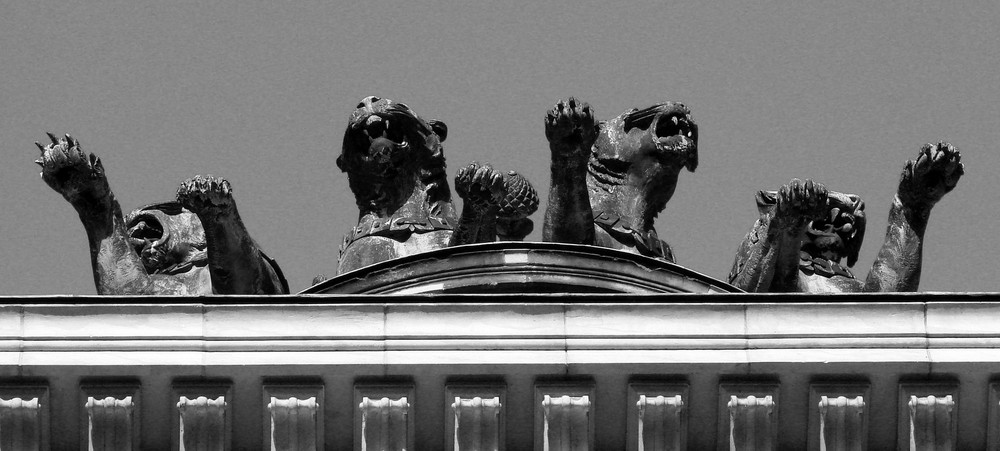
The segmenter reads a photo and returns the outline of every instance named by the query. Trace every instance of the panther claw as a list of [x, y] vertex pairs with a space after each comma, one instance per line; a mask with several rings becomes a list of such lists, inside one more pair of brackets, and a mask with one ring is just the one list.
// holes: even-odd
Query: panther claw
[[40, 175], [50, 187], [64, 196], [68, 201], [73, 202], [83, 198], [97, 199], [106, 196], [109, 191], [107, 183], [104, 177], [104, 169], [100, 159], [94, 154], [85, 154], [79, 142], [67, 134], [61, 139], [51, 133], [47, 133], [51, 143], [45, 145], [35, 142], [41, 157], [34, 161], [42, 168]]
[[230, 183], [225, 179], [211, 175], [205, 176], [198, 175], [181, 183], [177, 191], [177, 202], [189, 210], [197, 214], [211, 210], [227, 209], [233, 205], [232, 190]]
[[959, 180], [964, 173], [964, 165], [961, 161], [960, 150], [948, 143], [940, 142], [936, 144], [927, 144], [922, 147], [916, 159], [907, 161], [900, 180], [898, 195], [902, 203], [907, 206], [929, 208], [935, 204], [956, 186]]
[[777, 207], [779, 214], [788, 218], [803, 219], [811, 220], [824, 215], [827, 204], [828, 192], [824, 185], [808, 180], [804, 181], [793, 179], [779, 189], [777, 197]]
[[455, 179], [455, 186], [456, 190], [466, 203], [478, 211], [484, 211], [499, 204], [504, 192], [504, 178], [502, 173], [496, 170], [488, 164], [481, 164], [477, 162], [473, 162], [459, 171]]
[[582, 146], [588, 151], [596, 138], [597, 132], [593, 111], [588, 103], [577, 101], [573, 96], [566, 101], [560, 100], [552, 109], [547, 112], [545, 122], [545, 134], [550, 143], [562, 143]]

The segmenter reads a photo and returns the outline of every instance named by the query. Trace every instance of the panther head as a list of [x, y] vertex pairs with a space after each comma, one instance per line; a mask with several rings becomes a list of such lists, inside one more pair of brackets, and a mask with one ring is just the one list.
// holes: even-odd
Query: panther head
[[[852, 267], [856, 263], [863, 240], [866, 226], [865, 205], [862, 199], [857, 195], [828, 191], [825, 204], [820, 215], [813, 219], [806, 218], [806, 236], [802, 243], [800, 250], [807, 253], [812, 257], [820, 257], [839, 263], [841, 259], [847, 257], [847, 266]], [[762, 215], [772, 215], [775, 209], [778, 201], [778, 191], [759, 191], [756, 198], [758, 209]]]
[[125, 218], [128, 239], [149, 274], [171, 274], [178, 271], [188, 263], [199, 263], [207, 259], [207, 243], [201, 222], [195, 214], [183, 208], [176, 202], [166, 202], [146, 206], [130, 212]]
[[344, 136], [342, 153], [337, 159], [337, 166], [348, 175], [350, 186], [356, 197], [357, 203], [363, 214], [370, 211], [383, 212], [395, 210], [405, 201], [418, 182], [426, 186], [430, 202], [450, 200], [450, 191], [447, 184], [443, 152], [441, 144], [447, 137], [447, 128], [444, 122], [423, 120], [404, 104], [370, 95], [360, 102], [351, 116]]
[[690, 110], [681, 103], [666, 102], [643, 109], [633, 109], [607, 122], [601, 122], [598, 136], [593, 146], [589, 164], [589, 172], [597, 182], [606, 186], [621, 185], [641, 185], [652, 211], [660, 212], [674, 192], [678, 173], [684, 168], [694, 173], [698, 163], [697, 152], [698, 128], [691, 116]]
[[827, 208], [824, 216], [813, 220], [808, 224], [806, 231], [806, 239], [803, 243], [802, 250], [814, 257], [821, 257], [837, 262], [846, 257], [848, 266], [852, 268], [857, 261], [864, 236], [866, 221], [864, 209], [865, 205], [860, 196], [830, 191], [828, 195]]

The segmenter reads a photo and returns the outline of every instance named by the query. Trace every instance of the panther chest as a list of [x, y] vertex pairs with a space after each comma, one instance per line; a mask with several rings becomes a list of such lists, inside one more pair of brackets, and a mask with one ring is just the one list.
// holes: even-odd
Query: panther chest
[[801, 292], [849, 292], [860, 291], [861, 284], [847, 267], [840, 264], [821, 257], [813, 257], [803, 250], [800, 254], [798, 270], [799, 278], [799, 288]]
[[816, 274], [807, 274], [800, 269], [798, 280], [800, 292], [815, 293], [828, 293], [857, 292], [861, 291], [862, 285], [860, 281], [852, 277], [847, 277], [839, 275], [828, 276]]
[[434, 230], [429, 232], [408, 234], [405, 238], [370, 235], [362, 237], [345, 246], [341, 252], [338, 268], [338, 273], [340, 274], [383, 261], [446, 247], [451, 237], [452, 230]]

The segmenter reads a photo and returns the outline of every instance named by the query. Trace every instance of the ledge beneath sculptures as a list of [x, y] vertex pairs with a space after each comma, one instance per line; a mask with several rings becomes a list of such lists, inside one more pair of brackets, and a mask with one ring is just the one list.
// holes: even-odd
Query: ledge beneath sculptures
[[[950, 294], [946, 295], [881, 295], [882, 302], [864, 302], [873, 296], [826, 297], [824, 302], [791, 302], [788, 296], [753, 296], [765, 300], [772, 297], [786, 302], [733, 302], [747, 295], [683, 296], [687, 302], [656, 302], [652, 299], [616, 296], [580, 296], [575, 303], [555, 302], [556, 296], [522, 296], [512, 303], [435, 302], [439, 297], [405, 297], [410, 303], [357, 303], [357, 296], [334, 299], [345, 303], [290, 303], [299, 300], [317, 301], [304, 296], [279, 298], [289, 303], [275, 304], [255, 303], [275, 298], [234, 298], [235, 305], [200, 303], [178, 304], [42, 304], [43, 298], [33, 298], [34, 304], [0, 305], [0, 374], [12, 375], [27, 367], [55, 365], [174, 366], [208, 367], [238, 365], [358, 365], [388, 368], [397, 365], [458, 365], [469, 364], [542, 365], [567, 368], [577, 365], [657, 365], [662, 370], [672, 365], [713, 364], [749, 368], [758, 363], [825, 364], [836, 362], [893, 362], [927, 365], [950, 362], [1000, 362], [1000, 334], [993, 319], [1000, 317], [1000, 294]], [[172, 298], [140, 298], [168, 302]]]

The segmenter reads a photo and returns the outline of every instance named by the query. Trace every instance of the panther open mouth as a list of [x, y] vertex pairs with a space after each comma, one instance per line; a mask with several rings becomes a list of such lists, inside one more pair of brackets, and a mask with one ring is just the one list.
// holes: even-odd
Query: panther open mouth
[[852, 237], [855, 229], [854, 222], [854, 218], [847, 212], [842, 212], [840, 208], [834, 207], [829, 210], [829, 216], [825, 218], [811, 221], [809, 225], [809, 233], [814, 236], [841, 236]]
[[414, 130], [420, 130], [422, 124], [414, 120], [412, 113], [405, 105], [392, 102], [388, 100], [371, 97], [361, 102], [358, 108], [352, 115], [345, 140], [345, 156], [353, 161], [351, 165], [366, 176], [384, 180], [394, 178], [409, 158], [413, 159], [410, 133]]
[[156, 215], [156, 211], [146, 211], [131, 219], [127, 225], [129, 241], [141, 259], [148, 272], [153, 273], [169, 265], [167, 252], [170, 236], [170, 232]]
[[348, 174], [349, 183], [361, 210], [381, 210], [398, 207], [418, 188], [426, 191], [431, 198], [449, 198], [442, 148], [440, 144], [447, 136], [447, 129], [443, 122], [437, 121], [426, 122], [418, 116], [406, 105], [387, 99], [370, 96], [361, 101], [351, 115], [344, 136], [342, 152], [337, 158], [337, 167]]
[[824, 257], [836, 260], [846, 256], [848, 260], [848, 266], [853, 266], [857, 258], [857, 254], [864, 234], [865, 224], [864, 203], [858, 196], [834, 192], [829, 192], [828, 197], [828, 207], [827, 214], [823, 217], [815, 219], [808, 224], [806, 232], [812, 251], [822, 253]]
[[690, 116], [690, 110], [682, 104], [669, 102], [652, 106], [646, 109], [634, 111], [625, 118], [623, 129], [627, 133], [633, 128], [638, 128], [646, 131], [655, 145], [661, 161], [665, 164], [675, 164], [680, 163], [690, 171], [694, 172], [698, 164], [697, 153], [698, 128]]

